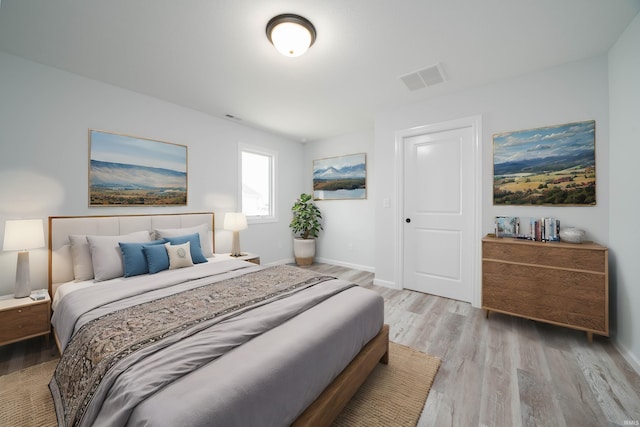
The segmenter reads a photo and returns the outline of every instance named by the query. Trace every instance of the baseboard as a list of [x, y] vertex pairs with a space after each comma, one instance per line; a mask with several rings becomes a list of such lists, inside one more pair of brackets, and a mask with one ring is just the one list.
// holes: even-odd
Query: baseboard
[[[323, 258], [316, 257], [314, 262], [321, 263], [329, 264], [343, 267], [353, 269], [370, 272], [374, 272], [373, 267], [365, 266], [356, 264], [346, 263], [334, 260]], [[278, 260], [273, 262], [262, 264], [265, 265], [276, 265], [291, 264], [295, 264], [295, 258], [291, 258], [287, 259]]]
[[613, 345], [623, 357], [640, 376], [640, 362], [636, 356], [623, 345], [619, 343], [617, 339], [613, 339]]
[[[353, 269], [375, 273], [375, 269], [372, 267], [349, 263], [323, 258], [316, 257], [315, 262], [335, 265]], [[374, 277], [373, 284], [393, 289], [402, 289], [395, 284], [395, 282], [378, 279]], [[293, 258], [275, 261], [264, 265], [272, 265], [291, 264], [295, 264], [295, 259]]]
[[278, 265], [293, 264], [295, 263], [295, 259], [294, 258], [290, 258], [288, 259], [278, 260], [273, 262], [262, 264], [263, 265]]
[[359, 270], [373, 273], [376, 271], [373, 267], [343, 262], [335, 260], [323, 258], [316, 257], [315, 262], [328, 264], [335, 265], [347, 268]]
[[390, 281], [386, 281], [381, 279], [374, 278], [373, 283], [375, 285], [381, 286], [393, 289], [401, 290], [403, 288], [398, 287], [395, 282]]

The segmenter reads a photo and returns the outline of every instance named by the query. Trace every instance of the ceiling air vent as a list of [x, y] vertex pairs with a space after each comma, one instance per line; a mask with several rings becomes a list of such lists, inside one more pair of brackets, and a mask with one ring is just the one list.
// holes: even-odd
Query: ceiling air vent
[[440, 64], [436, 64], [436, 65], [425, 68], [412, 73], [401, 76], [400, 77], [409, 90], [413, 91], [438, 84], [443, 83], [445, 80]]

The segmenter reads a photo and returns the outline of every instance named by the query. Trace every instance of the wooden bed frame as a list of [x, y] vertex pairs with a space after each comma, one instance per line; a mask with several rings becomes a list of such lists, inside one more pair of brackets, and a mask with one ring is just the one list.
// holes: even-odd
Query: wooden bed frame
[[342, 372], [301, 415], [292, 425], [297, 427], [308, 426], [330, 426], [335, 419], [371, 373], [378, 363], [389, 364], [389, 325], [385, 324], [380, 331], [360, 352]]
[[[329, 426], [342, 410], [379, 363], [387, 364], [389, 360], [389, 326], [385, 324], [377, 335], [367, 344], [362, 349], [350, 363], [319, 396], [298, 418], [292, 425], [296, 426]], [[49, 217], [48, 226], [48, 271], [49, 281], [48, 286], [49, 294], [53, 299], [53, 274], [52, 263], [54, 250], [52, 240], [52, 222], [57, 219], [89, 219], [129, 217], [148, 217], [178, 215], [191, 215], [191, 213], [181, 213], [179, 214], [121, 215], [87, 216], [57, 216]], [[211, 240], [215, 254], [215, 243], [214, 214], [211, 213]], [[54, 339], [60, 352], [60, 347], [57, 335], [53, 330]], [[194, 213], [194, 215], [202, 215], [202, 213]]]

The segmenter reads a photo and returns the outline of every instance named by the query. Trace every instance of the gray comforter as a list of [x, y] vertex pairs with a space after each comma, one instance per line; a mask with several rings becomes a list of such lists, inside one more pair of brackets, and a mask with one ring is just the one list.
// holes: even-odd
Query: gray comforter
[[[153, 280], [145, 278], [132, 283], [92, 287], [71, 293], [58, 303], [53, 320], [60, 341], [66, 349], [50, 385], [60, 425], [285, 425], [293, 421], [380, 328], [382, 321], [380, 296], [345, 282], [284, 266], [267, 268], [236, 261], [211, 263], [201, 269], [179, 274], [159, 275]], [[346, 333], [337, 331], [334, 316], [341, 321], [355, 322]], [[253, 289], [256, 279], [267, 284], [265, 290]], [[148, 305], [157, 317], [139, 311]], [[137, 328], [141, 333], [130, 339], [127, 334]], [[324, 348], [325, 352], [337, 351], [337, 355], [316, 354]], [[319, 323], [328, 323], [329, 329], [318, 328]], [[284, 277], [282, 284], [274, 279]], [[329, 340], [336, 346], [327, 346]]]

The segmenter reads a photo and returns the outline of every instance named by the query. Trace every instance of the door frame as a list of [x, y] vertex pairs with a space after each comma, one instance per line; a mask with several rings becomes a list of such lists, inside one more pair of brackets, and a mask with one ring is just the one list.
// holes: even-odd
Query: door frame
[[473, 256], [472, 263], [472, 307], [481, 307], [481, 297], [480, 262], [482, 230], [482, 133], [481, 125], [482, 119], [481, 115], [477, 115], [414, 127], [397, 131], [395, 135], [395, 150], [396, 190], [397, 202], [394, 214], [396, 226], [395, 231], [395, 240], [394, 281], [400, 289], [404, 289], [404, 224], [402, 220], [405, 216], [404, 207], [404, 178], [405, 168], [404, 161], [405, 139], [414, 136], [431, 133], [436, 133], [463, 128], [471, 127], [473, 136], [473, 156], [475, 184], [473, 188], [473, 196], [474, 204], [473, 211], [474, 217], [472, 234], [475, 242], [472, 252]]

